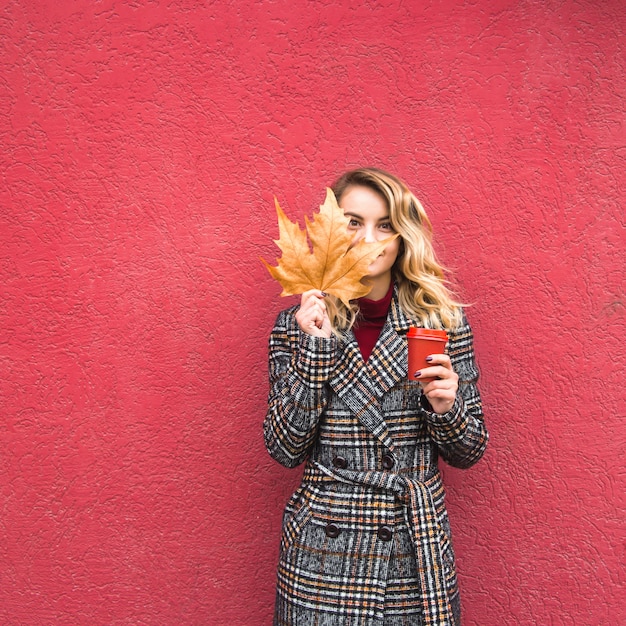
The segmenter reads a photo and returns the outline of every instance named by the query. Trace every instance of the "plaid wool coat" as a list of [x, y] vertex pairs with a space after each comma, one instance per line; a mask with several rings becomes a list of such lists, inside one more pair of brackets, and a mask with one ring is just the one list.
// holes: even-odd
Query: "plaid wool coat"
[[264, 423], [265, 444], [272, 457], [289, 468], [306, 461], [302, 483], [287, 503], [283, 519], [274, 625], [279, 626], [386, 626], [415, 625], [460, 626], [460, 605], [450, 527], [444, 503], [444, 489], [438, 468], [438, 456], [455, 467], [468, 468], [482, 457], [488, 438], [476, 383], [478, 376], [474, 358], [472, 333], [467, 321], [450, 333], [446, 350], [460, 379], [456, 401], [448, 414], [434, 414], [418, 383], [407, 379], [407, 330], [417, 323], [402, 312], [395, 291], [388, 317], [368, 362], [364, 363], [355, 337], [351, 332], [346, 340], [314, 337], [300, 331], [295, 318], [297, 307], [281, 312], [271, 335], [269, 365], [270, 384], [269, 407]]

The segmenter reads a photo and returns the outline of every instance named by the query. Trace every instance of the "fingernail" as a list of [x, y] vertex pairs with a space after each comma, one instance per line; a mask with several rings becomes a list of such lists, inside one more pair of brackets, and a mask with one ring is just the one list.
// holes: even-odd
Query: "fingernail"
[[416, 378], [421, 376], [421, 371], [417, 371], [416, 373], [415, 371], [414, 377], [416, 377]]
[[329, 295], [325, 292], [321, 292], [322, 297], [326, 297]]
[[427, 356], [425, 360], [428, 362], [432, 362], [433, 358], [432, 360], [432, 356]]

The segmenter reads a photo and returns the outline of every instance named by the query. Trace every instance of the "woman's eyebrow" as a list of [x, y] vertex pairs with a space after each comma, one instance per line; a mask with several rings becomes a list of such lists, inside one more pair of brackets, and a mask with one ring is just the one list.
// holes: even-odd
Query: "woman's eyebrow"
[[[344, 215], [348, 217], [354, 217], [362, 220], [363, 218], [360, 214], [350, 211], [344, 211]], [[386, 216], [379, 218], [378, 222], [388, 221], [390, 219], [389, 215], [386, 215]]]

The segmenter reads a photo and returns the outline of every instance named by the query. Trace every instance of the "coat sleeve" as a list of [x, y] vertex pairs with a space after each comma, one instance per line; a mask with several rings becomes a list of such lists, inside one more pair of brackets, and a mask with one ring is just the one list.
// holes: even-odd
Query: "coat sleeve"
[[337, 337], [326, 338], [314, 337], [300, 330], [295, 319], [295, 308], [279, 314], [269, 342], [269, 378], [270, 388], [268, 400], [268, 409], [264, 422], [264, 437], [267, 450], [274, 459], [287, 467], [294, 467], [304, 461], [315, 441], [319, 419], [328, 401], [328, 379], [336, 362]]
[[459, 375], [459, 387], [454, 405], [446, 414], [435, 414], [424, 396], [423, 401], [430, 435], [436, 444], [443, 459], [450, 465], [460, 468], [467, 468], [473, 465], [483, 456], [488, 440], [488, 434], [484, 421], [481, 399], [477, 386], [479, 373], [475, 362], [472, 331], [464, 315], [462, 324], [449, 334], [448, 352], [454, 371]]

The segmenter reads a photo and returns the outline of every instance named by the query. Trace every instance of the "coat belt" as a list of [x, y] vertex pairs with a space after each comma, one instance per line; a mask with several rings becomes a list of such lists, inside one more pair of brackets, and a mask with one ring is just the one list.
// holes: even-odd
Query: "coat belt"
[[419, 579], [421, 587], [425, 626], [453, 626], [454, 620], [445, 584], [444, 564], [441, 539], [444, 532], [440, 525], [430, 488], [435, 480], [440, 480], [438, 473], [425, 481], [420, 481], [387, 471], [359, 471], [344, 469], [329, 468], [316, 461], [309, 461], [303, 477], [303, 482], [319, 482], [331, 479], [339, 482], [389, 491], [406, 505], [404, 508], [406, 521], [410, 531], [417, 562]]

